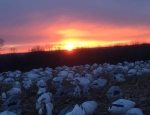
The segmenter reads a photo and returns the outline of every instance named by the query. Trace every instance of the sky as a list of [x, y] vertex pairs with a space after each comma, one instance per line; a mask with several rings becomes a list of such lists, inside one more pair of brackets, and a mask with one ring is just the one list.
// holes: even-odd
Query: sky
[[61, 49], [69, 47], [87, 47], [108, 46], [118, 44], [126, 44], [138, 42], [150, 42], [150, 0], [0, 0], [0, 38], [4, 39], [5, 43], [3, 47], [3, 52], [9, 52], [9, 48], [15, 47], [17, 50], [17, 52], [27, 52], [31, 49], [36, 46], [41, 46], [45, 47], [46, 45], [51, 48], [61, 47]]

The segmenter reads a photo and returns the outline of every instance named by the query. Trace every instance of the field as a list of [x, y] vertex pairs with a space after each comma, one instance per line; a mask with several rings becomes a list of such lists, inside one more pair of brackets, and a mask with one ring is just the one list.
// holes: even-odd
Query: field
[[[108, 80], [107, 84], [102, 88], [93, 90], [91, 90], [91, 95], [87, 97], [76, 98], [58, 97], [53, 96], [53, 98], [52, 103], [54, 104], [53, 115], [56, 115], [68, 105], [71, 105], [80, 104], [85, 101], [89, 100], [93, 100], [97, 102], [98, 106], [98, 107], [94, 113], [93, 115], [109, 115], [108, 111], [107, 110], [110, 105], [115, 99], [107, 99], [106, 94], [109, 88], [114, 85], [118, 86], [122, 89], [123, 93], [123, 94], [122, 98], [131, 100], [135, 102], [136, 102], [136, 107], [141, 108], [144, 114], [145, 115], [149, 115], [150, 107], [149, 108], [150, 100], [150, 85], [149, 87], [150, 81], [150, 75], [144, 75], [138, 78], [136, 78], [130, 79], [132, 78], [127, 79], [127, 81], [123, 83], [112, 83], [109, 79], [109, 75], [105, 75], [105, 76]], [[23, 100], [22, 103], [24, 109], [23, 110], [22, 115], [36, 115], [38, 114], [36, 109], [35, 108], [35, 104], [38, 97], [37, 92], [37, 86], [31, 86], [33, 87], [28, 90], [22, 88], [22, 95], [21, 95]], [[51, 93], [55, 94], [55, 88], [52, 86], [51, 81], [50, 79], [48, 82], [47, 80], [48, 87], [47, 91], [51, 92]], [[4, 91], [5, 92], [9, 90], [12, 86], [10, 85], [1, 85], [3, 84], [0, 85], [1, 93]], [[71, 86], [67, 81], [63, 83], [65, 87], [69, 87]], [[1, 103], [0, 110], [3, 111], [2, 106], [2, 104]]]
[[[9, 71], [21, 70], [23, 74], [24, 72], [29, 71], [34, 68], [40, 68], [50, 67], [54, 68], [60, 66], [66, 65], [70, 67], [80, 65], [90, 64], [91, 65], [94, 63], [102, 64], [105, 63], [109, 63], [113, 64], [122, 63], [125, 61], [134, 62], [138, 60], [143, 60], [145, 61], [150, 59], [150, 52], [145, 52], [150, 45], [138, 45], [126, 47], [118, 46], [110, 48], [96, 49], [81, 49], [77, 51], [69, 52], [64, 51], [48, 52], [50, 53], [44, 52], [33, 52], [26, 54], [9, 54], [0, 56], [1, 60], [0, 61], [1, 67], [0, 71], [3, 72]], [[90, 96], [83, 96], [79, 98], [62, 96], [64, 97], [55, 97], [56, 90], [52, 84], [52, 79], [48, 80], [47, 83], [48, 87], [47, 88], [47, 92], [51, 92], [53, 94], [52, 101], [54, 108], [52, 112], [55, 115], [59, 114], [66, 106], [71, 105], [80, 104], [88, 100], [93, 100], [97, 102], [98, 106], [97, 110], [92, 115], [109, 115], [108, 110], [109, 105], [118, 98], [108, 99], [106, 95], [108, 89], [112, 86], [118, 86], [122, 89], [123, 94], [121, 98], [131, 100], [136, 102], [136, 107], [142, 109], [144, 115], [149, 115], [150, 107], [149, 108], [150, 102], [150, 74], [143, 74], [142, 76], [134, 77], [127, 77], [127, 73], [123, 73], [127, 81], [121, 83], [119, 82], [112, 82], [109, 72], [102, 75], [103, 78], [107, 79], [107, 83], [104, 87], [97, 89], [90, 89]], [[35, 108], [38, 97], [37, 93], [38, 89], [34, 83], [31, 88], [27, 90], [22, 87], [22, 95], [21, 93], [22, 100], [22, 104], [23, 108], [22, 115], [37, 115], [38, 111]], [[0, 94], [7, 91], [12, 88], [12, 85], [6, 85], [1, 82], [0, 85]], [[62, 85], [68, 88], [73, 86], [69, 82], [65, 80]], [[3, 111], [3, 103], [0, 99], [1, 106], [0, 104], [0, 111]], [[57, 72], [52, 76], [57, 78]], [[22, 78], [18, 81], [22, 82]], [[92, 73], [89, 70], [88, 73]]]

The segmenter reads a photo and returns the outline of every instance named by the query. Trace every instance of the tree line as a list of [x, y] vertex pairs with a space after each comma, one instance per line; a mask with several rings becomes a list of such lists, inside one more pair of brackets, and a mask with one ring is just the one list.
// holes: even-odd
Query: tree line
[[120, 46], [106, 47], [92, 48], [88, 48], [76, 49], [70, 52], [66, 51], [67, 50], [47, 51], [36, 51], [25, 53], [13, 53], [2, 55], [0, 55], [0, 72], [9, 71], [14, 71], [18, 69], [18, 70], [25, 71], [30, 71], [31, 69], [38, 68], [43, 68], [49, 67], [54, 68], [58, 66], [62, 66], [64, 65], [72, 67], [72, 66], [79, 65], [91, 64], [95, 63], [100, 64], [107, 63], [114, 64], [125, 61], [132, 62], [136, 61], [141, 60], [145, 61], [150, 59], [150, 52], [147, 50], [150, 49], [150, 44], [135, 44], [128, 46], [129, 45], [124, 46]]

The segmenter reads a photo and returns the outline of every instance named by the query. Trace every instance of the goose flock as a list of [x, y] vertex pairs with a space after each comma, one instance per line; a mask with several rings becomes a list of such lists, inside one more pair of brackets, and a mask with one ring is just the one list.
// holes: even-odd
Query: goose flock
[[[150, 95], [145, 92], [150, 91], [150, 88], [144, 90], [145, 84], [147, 88], [149, 82], [150, 68], [150, 60], [144, 61], [128, 62], [118, 63], [115, 65], [107, 63], [101, 64], [94, 63], [93, 65], [86, 64], [84, 65], [70, 67], [66, 66], [60, 66], [53, 69], [49, 67], [36, 69], [26, 72], [22, 72], [19, 70], [13, 71], [9, 71], [0, 73], [0, 91], [1, 95], [0, 104], [1, 102], [0, 111], [0, 115], [28, 115], [32, 114], [47, 115], [84, 115], [144, 115], [145, 109], [143, 111], [143, 107], [139, 105], [147, 99]], [[146, 80], [147, 84], [145, 82], [141, 82], [142, 80]]]

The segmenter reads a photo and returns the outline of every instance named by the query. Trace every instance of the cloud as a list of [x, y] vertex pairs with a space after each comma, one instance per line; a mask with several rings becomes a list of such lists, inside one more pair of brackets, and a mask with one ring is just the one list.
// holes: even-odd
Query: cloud
[[124, 41], [128, 41], [136, 39], [143, 39], [147, 40], [150, 36], [149, 32], [150, 26], [150, 1], [146, 0], [135, 0], [137, 1], [129, 0], [70, 0], [47, 0], [43, 1], [39, 0], [38, 1], [34, 0], [30, 1], [24, 0], [25, 1], [15, 0], [0, 0], [0, 38], [4, 38], [7, 44], [9, 45], [13, 44], [18, 45], [34, 44], [59, 42], [68, 39], [79, 39], [83, 41], [103, 41], [107, 42]]

